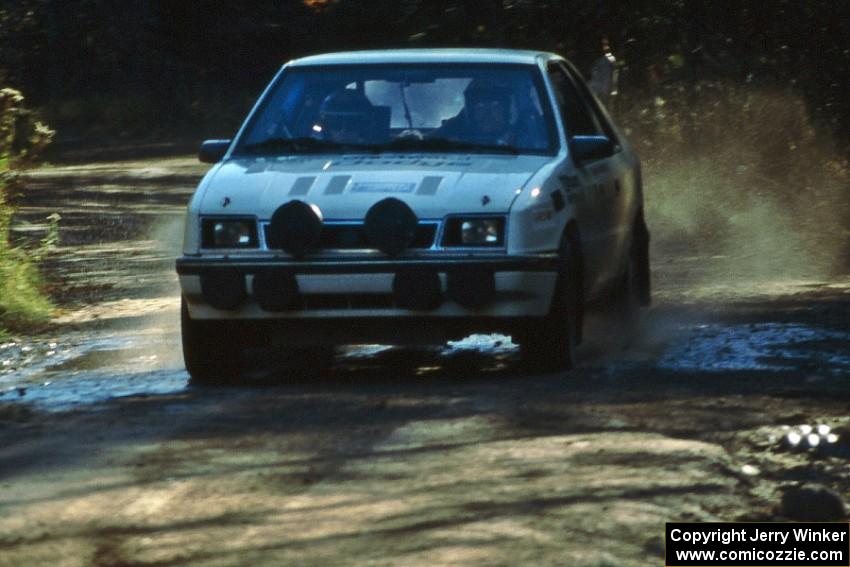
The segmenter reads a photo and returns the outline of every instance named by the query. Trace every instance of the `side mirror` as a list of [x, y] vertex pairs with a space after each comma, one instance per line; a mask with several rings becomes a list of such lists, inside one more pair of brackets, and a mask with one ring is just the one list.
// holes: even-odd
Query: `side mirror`
[[203, 163], [216, 164], [223, 158], [231, 144], [231, 139], [215, 139], [213, 140], [207, 140], [202, 143], [198, 156], [199, 161]]
[[579, 163], [611, 157], [615, 151], [615, 146], [613, 142], [605, 136], [595, 136], [577, 135], [570, 138], [570, 146], [575, 162]]

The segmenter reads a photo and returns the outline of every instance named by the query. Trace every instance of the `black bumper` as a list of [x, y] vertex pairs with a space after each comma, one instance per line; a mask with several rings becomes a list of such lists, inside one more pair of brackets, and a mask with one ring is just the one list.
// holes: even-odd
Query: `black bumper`
[[176, 260], [176, 270], [179, 275], [201, 275], [214, 271], [224, 270], [247, 274], [256, 274], [266, 270], [279, 270], [284, 269], [294, 274], [331, 274], [394, 273], [401, 270], [416, 269], [427, 269], [438, 272], [444, 272], [473, 267], [493, 272], [553, 272], [558, 270], [559, 260], [556, 252], [521, 256], [445, 255], [435, 258], [410, 258], [396, 259], [365, 257], [299, 260], [272, 258], [208, 258], [184, 256]]

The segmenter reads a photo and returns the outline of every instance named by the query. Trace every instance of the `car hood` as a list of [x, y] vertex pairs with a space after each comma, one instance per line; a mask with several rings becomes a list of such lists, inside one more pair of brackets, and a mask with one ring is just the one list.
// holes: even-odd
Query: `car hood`
[[318, 206], [326, 220], [361, 220], [373, 204], [388, 197], [395, 197], [407, 203], [420, 219], [439, 219], [450, 213], [506, 213], [520, 191], [535, 172], [553, 158], [542, 156], [394, 155], [381, 155], [319, 156], [292, 156], [230, 160], [218, 166], [207, 179], [200, 207], [201, 214], [236, 214], [255, 215], [261, 219], [268, 219], [279, 206], [293, 199], [301, 200]]

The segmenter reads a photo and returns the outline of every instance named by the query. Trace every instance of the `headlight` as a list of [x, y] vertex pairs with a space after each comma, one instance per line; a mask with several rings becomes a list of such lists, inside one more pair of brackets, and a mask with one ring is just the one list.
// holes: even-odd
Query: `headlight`
[[445, 247], [504, 247], [504, 233], [505, 221], [504, 217], [471, 217], [465, 218], [449, 218], [442, 244]]
[[202, 247], [207, 248], [258, 248], [257, 227], [256, 219], [251, 218], [230, 218], [212, 219], [208, 218], [202, 220]]
[[461, 225], [461, 240], [464, 245], [498, 245], [501, 237], [500, 224], [498, 220], [492, 219], [474, 220], [463, 221]]

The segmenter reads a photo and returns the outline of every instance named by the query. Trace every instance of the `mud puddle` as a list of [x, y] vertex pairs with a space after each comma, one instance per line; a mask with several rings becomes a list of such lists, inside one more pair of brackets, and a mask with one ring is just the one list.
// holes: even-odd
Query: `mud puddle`
[[126, 396], [173, 393], [186, 389], [188, 378], [175, 360], [160, 356], [151, 346], [151, 337], [143, 335], [104, 335], [64, 337], [61, 345], [54, 342], [16, 347], [0, 345], [0, 364], [17, 368], [0, 373], [0, 403], [23, 403], [43, 411], [58, 412]]
[[791, 371], [808, 368], [822, 371], [835, 376], [850, 376], [850, 332], [832, 330], [796, 323], [767, 322], [735, 325], [703, 324], [681, 327], [682, 339], [671, 345], [658, 362], [658, 367], [665, 370], [693, 372], [766, 371]]
[[[174, 345], [179, 345], [180, 335], [173, 330], [165, 334], [117, 334], [110, 330], [101, 333], [64, 336], [62, 344], [52, 341], [31, 343], [9, 342], [0, 345], [0, 403], [26, 404], [42, 411], [60, 412], [128, 396], [172, 394], [188, 390], [192, 386]], [[500, 335], [474, 335], [460, 341], [454, 341], [442, 347], [432, 347], [415, 350], [384, 345], [357, 345], [342, 347], [335, 354], [331, 375], [338, 375], [360, 371], [384, 364], [392, 366], [403, 360], [412, 360], [416, 375], [437, 374], [464, 365], [474, 364], [482, 369], [506, 369], [516, 357], [517, 349], [508, 337]], [[286, 377], [287, 368], [275, 367], [272, 361], [263, 373]], [[262, 386], [262, 381], [250, 382], [250, 376], [246, 376], [246, 382]]]
[[[589, 318], [589, 347], [580, 348], [579, 368], [604, 370], [610, 376], [633, 372], [658, 370], [689, 375], [695, 373], [796, 372], [801, 383], [813, 383], [820, 380], [850, 377], [850, 357], [847, 353], [850, 333], [801, 323], [691, 323], [673, 326], [670, 335], [654, 346], [651, 332], [626, 348], [618, 348], [606, 343], [607, 324], [597, 316]], [[0, 403], [24, 403], [53, 413], [126, 396], [169, 394], [184, 391], [191, 387], [179, 353], [179, 331], [174, 327], [165, 332], [149, 330], [140, 334], [117, 334], [112, 330], [66, 337], [61, 345], [53, 341], [27, 345], [19, 343], [0, 344]], [[357, 377], [372, 369], [389, 368], [420, 377], [444, 377], [472, 371], [477, 375], [522, 373], [517, 346], [505, 335], [475, 335], [445, 345], [414, 349], [381, 345], [357, 345], [338, 348], [327, 378]], [[260, 376], [276, 375], [274, 386], [287, 383], [289, 368], [266, 352], [266, 360], [260, 359]], [[650, 312], [644, 326], [663, 327], [663, 316]], [[262, 380], [245, 381], [260, 386]]]

